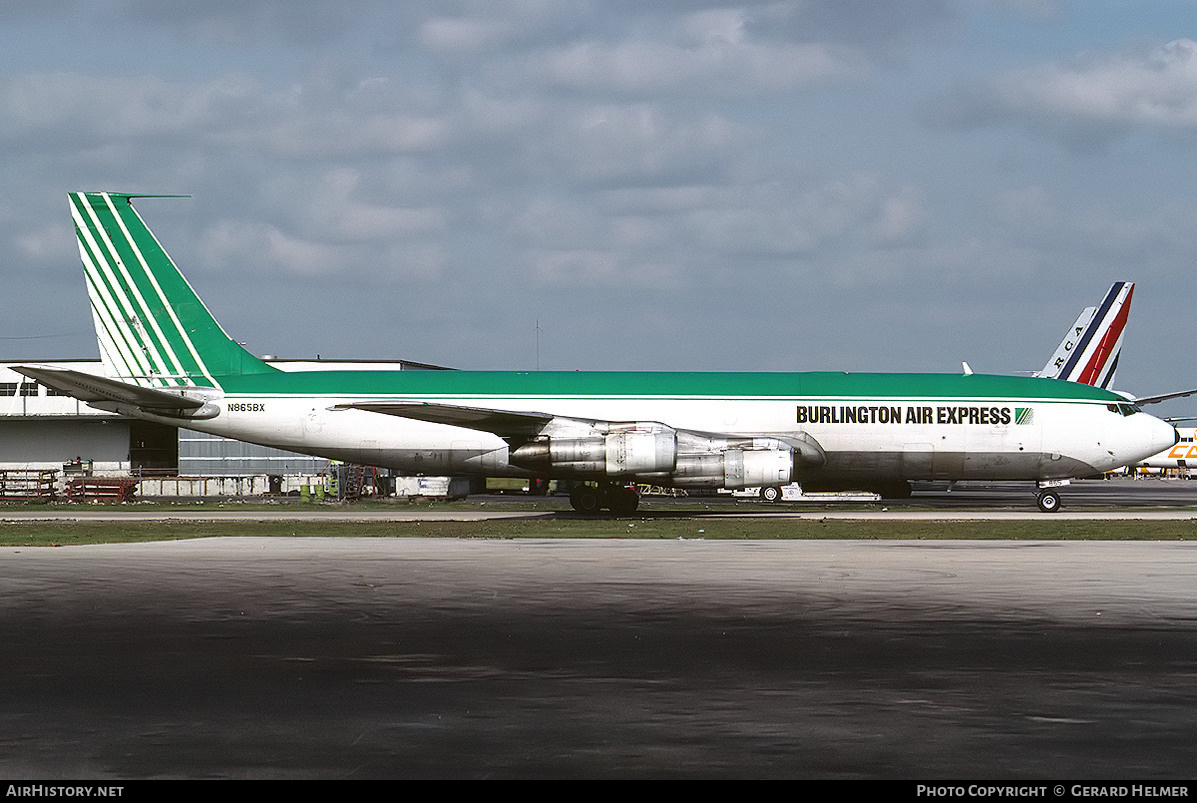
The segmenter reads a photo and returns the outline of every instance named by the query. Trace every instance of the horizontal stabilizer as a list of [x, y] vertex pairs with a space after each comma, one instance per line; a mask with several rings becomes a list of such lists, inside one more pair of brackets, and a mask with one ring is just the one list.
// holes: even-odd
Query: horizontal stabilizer
[[418, 420], [455, 426], [492, 433], [506, 439], [527, 439], [535, 436], [553, 419], [554, 415], [532, 412], [519, 412], [443, 404], [411, 402], [396, 402], [386, 400], [336, 405], [335, 409], [358, 409]]
[[71, 370], [46, 366], [13, 366], [13, 370], [58, 391], [90, 404], [99, 405], [121, 404], [132, 406], [144, 411], [164, 415], [179, 415], [198, 410], [206, 404], [205, 399], [185, 396], [178, 393], [162, 391], [130, 384], [116, 380]]

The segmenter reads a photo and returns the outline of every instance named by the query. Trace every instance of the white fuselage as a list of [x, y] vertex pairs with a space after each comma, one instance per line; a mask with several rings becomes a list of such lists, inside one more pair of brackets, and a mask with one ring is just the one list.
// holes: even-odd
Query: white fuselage
[[[1033, 420], [1015, 421], [1011, 399], [972, 399], [966, 404], [944, 399], [826, 399], [770, 398], [718, 399], [586, 398], [539, 396], [470, 398], [470, 406], [528, 412], [551, 410], [554, 415], [611, 421], [661, 421], [679, 429], [748, 435], [805, 433], [821, 444], [827, 463], [812, 475], [819, 479], [850, 481], [855, 478], [1055, 480], [1095, 474], [1132, 463], [1175, 442], [1174, 428], [1146, 414], [1122, 415], [1094, 402], [1033, 400]], [[343, 460], [390, 467], [410, 473], [442, 474], [529, 475], [529, 471], [510, 464], [508, 442], [488, 432], [351, 409], [333, 409], [335, 405], [364, 401], [355, 397], [304, 397], [240, 395], [213, 399], [220, 412], [214, 419], [185, 424], [191, 428], [246, 441]], [[463, 405], [460, 396], [422, 400]], [[854, 420], [844, 420], [846, 407]]]

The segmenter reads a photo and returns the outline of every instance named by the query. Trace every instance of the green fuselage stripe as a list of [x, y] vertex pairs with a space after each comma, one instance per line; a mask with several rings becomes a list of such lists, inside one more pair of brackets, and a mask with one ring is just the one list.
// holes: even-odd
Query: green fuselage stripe
[[974, 399], [1114, 403], [1125, 400], [1111, 392], [1081, 384], [1050, 379], [980, 375], [928, 374], [770, 373], [529, 372], [415, 371], [315, 371], [222, 377], [217, 380], [229, 396], [398, 397], [476, 398], [733, 399], [934, 399], [963, 402]]

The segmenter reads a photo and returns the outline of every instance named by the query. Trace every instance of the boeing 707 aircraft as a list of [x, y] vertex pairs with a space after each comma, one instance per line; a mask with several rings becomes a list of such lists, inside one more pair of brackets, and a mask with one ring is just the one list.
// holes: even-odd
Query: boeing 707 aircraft
[[1052, 379], [971, 374], [540, 372], [458, 371], [355, 371], [281, 372], [248, 353], [224, 332], [132, 207], [136, 195], [108, 192], [70, 193], [70, 202], [106, 378], [42, 366], [17, 367], [17, 371], [103, 410], [279, 448], [411, 473], [555, 478], [580, 481], [570, 500], [580, 512], [632, 513], [640, 501], [630, 484], [640, 482], [683, 488], [739, 488], [799, 482], [806, 489], [871, 489], [888, 496], [909, 496], [911, 480], [1023, 480], [1037, 483], [1041, 510], [1060, 508], [1059, 485], [1135, 462], [1175, 444], [1177, 430], [1106, 389]]

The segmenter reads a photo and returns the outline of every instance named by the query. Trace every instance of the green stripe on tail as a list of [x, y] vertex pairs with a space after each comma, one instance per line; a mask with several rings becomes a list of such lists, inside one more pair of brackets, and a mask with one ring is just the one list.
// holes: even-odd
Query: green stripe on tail
[[217, 386], [217, 377], [277, 372], [230, 339], [208, 311], [132, 206], [133, 195], [117, 193], [70, 193], [70, 200], [102, 357], [110, 376], [148, 387], [173, 386], [191, 384]]

